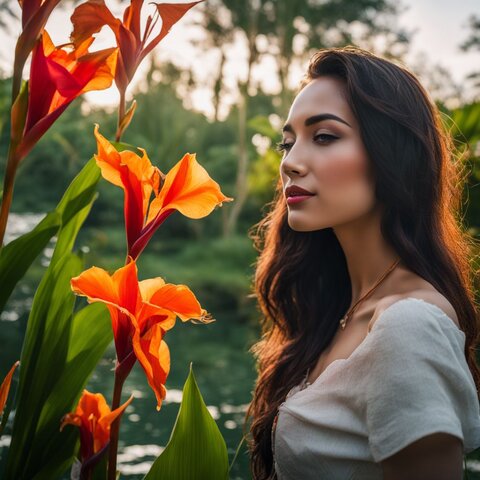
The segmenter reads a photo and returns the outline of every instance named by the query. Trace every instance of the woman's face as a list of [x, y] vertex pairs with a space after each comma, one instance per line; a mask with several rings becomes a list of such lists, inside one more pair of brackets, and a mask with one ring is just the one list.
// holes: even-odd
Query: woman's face
[[288, 216], [288, 224], [294, 231], [312, 231], [330, 227], [334, 228], [354, 221], [371, 211], [376, 204], [373, 177], [370, 170], [370, 162], [361, 138], [357, 122], [345, 98], [343, 81], [333, 77], [320, 77], [310, 82], [296, 97], [291, 107], [283, 132], [283, 140], [284, 152], [280, 168], [284, 192], [286, 188], [294, 185], [313, 193], [309, 196], [287, 198]]

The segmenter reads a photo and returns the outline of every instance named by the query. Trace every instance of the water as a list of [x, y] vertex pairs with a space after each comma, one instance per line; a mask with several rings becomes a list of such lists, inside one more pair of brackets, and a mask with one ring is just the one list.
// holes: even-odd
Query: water
[[[166, 384], [167, 396], [159, 413], [156, 409], [156, 399], [139, 364], [135, 365], [123, 388], [122, 403], [133, 393], [134, 399], [122, 417], [118, 460], [122, 478], [133, 480], [142, 479], [168, 442], [180, 404], [183, 386], [189, 372], [189, 366], [192, 361], [196, 380], [208, 409], [219, 427], [227, 445], [230, 463], [242, 438], [242, 428], [246, 409], [251, 397], [255, 375], [253, 360], [247, 350], [259, 335], [252, 322], [246, 323], [235, 317], [235, 312], [225, 312], [211, 311], [217, 321], [207, 325], [177, 322], [176, 326], [168, 332], [165, 338], [171, 352], [171, 370]], [[28, 315], [36, 285], [53, 252], [53, 244], [50, 243], [41, 256], [32, 266], [31, 271], [18, 285], [0, 318], [3, 345], [0, 351], [0, 372], [6, 372], [13, 362], [19, 358]], [[113, 388], [113, 371], [115, 352], [112, 342], [86, 386], [89, 391], [102, 393], [110, 404]], [[34, 227], [43, 215], [12, 215], [10, 219], [6, 238], [10, 241]], [[243, 447], [231, 471], [231, 480], [250, 479], [246, 451]], [[8, 434], [3, 436], [0, 448], [9, 444]]]

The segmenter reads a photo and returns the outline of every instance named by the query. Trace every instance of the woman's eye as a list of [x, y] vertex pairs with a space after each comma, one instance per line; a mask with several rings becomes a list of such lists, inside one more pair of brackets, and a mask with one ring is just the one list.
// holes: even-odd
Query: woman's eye
[[329, 143], [337, 139], [338, 139], [338, 137], [333, 135], [322, 133], [324, 134], [319, 134], [314, 136], [314, 140], [318, 143], [322, 144]]
[[276, 144], [276, 150], [279, 152], [284, 152], [289, 150], [293, 145], [293, 143], [280, 142]]

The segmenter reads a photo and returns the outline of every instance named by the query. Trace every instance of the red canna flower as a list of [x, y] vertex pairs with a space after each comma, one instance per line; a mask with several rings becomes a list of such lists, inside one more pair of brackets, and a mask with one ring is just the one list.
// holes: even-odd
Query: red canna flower
[[[179, 21], [187, 11], [202, 0], [189, 3], [154, 3], [156, 8], [154, 15], [148, 15], [143, 33], [140, 24], [143, 0], [131, 0], [130, 5], [125, 9], [122, 20], [115, 18], [103, 0], [89, 0], [76, 8], [71, 18], [74, 27], [71, 38], [75, 45], [79, 45], [85, 40], [101, 30], [104, 25], [108, 25], [115, 35], [119, 51], [119, 63], [115, 77], [115, 81], [120, 92], [124, 94], [140, 63], [145, 57], [167, 34], [173, 25]], [[159, 18], [162, 18], [162, 26], [158, 34], [151, 36]]]
[[[83, 93], [92, 90], [101, 90], [109, 87], [113, 81], [118, 51], [114, 48], [89, 53], [88, 49], [94, 38], [87, 39], [75, 49], [68, 50], [54, 46], [47, 32], [43, 30], [42, 37], [37, 42], [33, 51], [29, 82], [20, 90], [22, 64], [19, 71], [14, 71], [14, 75], [12, 91], [14, 99], [11, 110], [10, 144], [9, 148], [0, 213], [0, 249], [2, 244], [13, 194], [13, 188], [16, 171], [20, 162], [73, 100]], [[35, 9], [39, 6], [38, 1], [24, 0], [22, 16], [27, 26], [36, 18]], [[47, 0], [42, 6], [47, 4]]]
[[81, 462], [85, 463], [97, 454], [102, 454], [104, 449], [108, 446], [110, 438], [110, 431], [111, 425], [124, 411], [133, 399], [132, 395], [125, 403], [115, 410], [111, 411], [103, 395], [98, 393], [94, 394], [84, 390], [75, 411], [67, 414], [63, 417], [60, 429], [61, 431], [67, 425], [74, 425], [80, 428], [80, 442]]
[[[45, 30], [33, 53], [30, 74], [27, 117], [23, 129], [22, 135], [11, 134], [22, 139], [16, 149], [16, 158], [17, 162], [26, 155], [41, 137], [74, 99], [84, 92], [108, 88], [112, 83], [116, 65], [117, 49], [113, 48], [89, 53], [88, 48], [93, 41], [93, 37], [86, 40], [75, 49], [68, 51], [61, 47], [55, 47]], [[15, 109], [12, 109], [12, 119], [16, 114]], [[20, 125], [17, 120], [11, 124]]]
[[18, 0], [22, 9], [22, 32], [17, 41], [15, 52], [13, 80], [13, 89], [12, 87], [13, 96], [12, 101], [14, 101], [20, 88], [21, 78], [24, 65], [30, 53], [33, 49], [40, 36], [47, 21], [51, 13], [60, 0]]
[[8, 396], [13, 375], [16, 368], [20, 362], [16, 361], [7, 374], [2, 383], [0, 387], [0, 419], [2, 415]]
[[168, 284], [159, 277], [138, 282], [136, 262], [129, 256], [129, 262], [111, 275], [101, 268], [92, 267], [71, 280], [72, 289], [76, 294], [86, 296], [89, 303], [101, 302], [106, 304], [111, 317], [117, 357], [117, 370], [122, 372], [123, 379], [127, 377], [137, 358], [146, 374], [147, 379], [156, 396], [158, 411], [166, 394], [165, 384], [170, 368], [169, 348], [163, 339], [166, 332], [174, 326], [177, 315], [182, 321], [195, 320], [204, 323], [212, 322], [210, 315], [202, 308], [194, 295], [187, 286]]
[[[98, 124], [95, 128], [98, 152], [95, 157], [105, 179], [125, 190], [124, 211], [128, 249], [128, 254], [135, 259], [139, 256], [156, 230], [170, 214], [177, 210], [187, 217], [197, 219], [207, 216], [217, 206], [221, 206], [222, 202], [234, 200], [223, 195], [218, 184], [210, 178], [205, 169], [196, 162], [195, 154], [186, 154], [165, 176], [158, 168], [153, 167], [145, 151], [140, 149], [143, 153], [142, 157], [130, 151], [118, 152], [98, 131]], [[151, 202], [152, 192], [155, 197]]]

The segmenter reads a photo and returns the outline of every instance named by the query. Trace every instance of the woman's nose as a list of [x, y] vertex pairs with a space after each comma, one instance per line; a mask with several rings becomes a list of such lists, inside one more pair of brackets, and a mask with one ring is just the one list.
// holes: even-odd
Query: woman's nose
[[305, 162], [302, 162], [298, 156], [299, 155], [291, 154], [294, 152], [290, 152], [290, 154], [282, 161], [281, 165], [281, 169], [285, 174], [290, 175], [302, 175], [306, 172], [306, 167]]

